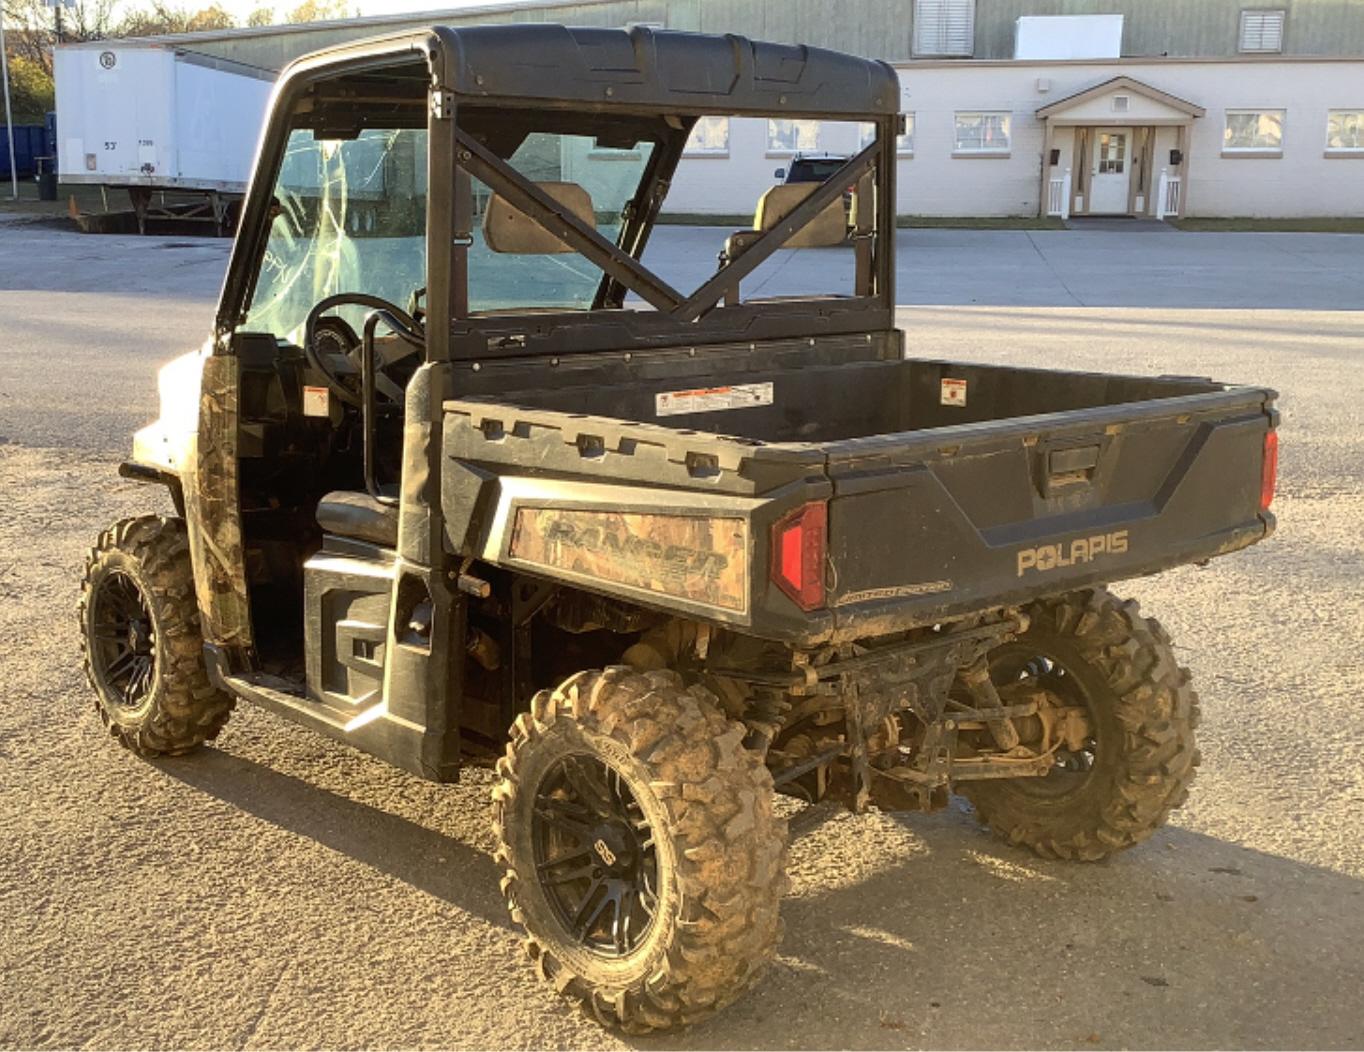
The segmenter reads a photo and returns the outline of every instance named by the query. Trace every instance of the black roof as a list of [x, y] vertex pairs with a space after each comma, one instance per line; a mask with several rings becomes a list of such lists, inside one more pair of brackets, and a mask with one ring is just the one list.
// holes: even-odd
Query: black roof
[[754, 41], [738, 35], [712, 35], [634, 27], [628, 30], [525, 23], [457, 28], [436, 25], [426, 32], [344, 44], [300, 59], [285, 74], [303, 66], [320, 73], [334, 58], [343, 63], [358, 52], [421, 47], [431, 53], [441, 87], [459, 98], [581, 109], [585, 104], [604, 110], [659, 110], [689, 114], [754, 115], [841, 118], [897, 113], [900, 101], [898, 76], [888, 64], [815, 47]]

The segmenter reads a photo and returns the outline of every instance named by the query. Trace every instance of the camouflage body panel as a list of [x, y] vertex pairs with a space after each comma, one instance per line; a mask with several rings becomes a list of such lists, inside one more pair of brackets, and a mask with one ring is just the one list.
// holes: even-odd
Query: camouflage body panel
[[566, 509], [522, 506], [516, 510], [509, 553], [513, 559], [594, 581], [605, 581], [743, 614], [748, 609], [748, 527], [745, 519]]
[[238, 363], [234, 356], [211, 356], [204, 360], [199, 398], [199, 425], [192, 474], [182, 477], [196, 590], [204, 641], [226, 647], [248, 648], [253, 644], [239, 507], [237, 430], [238, 418]]
[[494, 479], [495, 501], [474, 549], [489, 562], [625, 598], [738, 625], [749, 624], [752, 614], [753, 514], [764, 502], [759, 499], [564, 480], [503, 476]]

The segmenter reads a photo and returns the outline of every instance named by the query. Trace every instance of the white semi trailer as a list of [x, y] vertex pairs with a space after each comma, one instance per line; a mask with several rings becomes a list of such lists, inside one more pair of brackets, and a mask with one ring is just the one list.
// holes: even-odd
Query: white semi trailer
[[230, 231], [235, 203], [245, 191], [275, 72], [159, 42], [120, 40], [64, 46], [56, 50], [55, 63], [59, 169], [62, 181], [128, 191], [140, 231], [150, 218], [198, 219], [213, 222], [220, 233]]

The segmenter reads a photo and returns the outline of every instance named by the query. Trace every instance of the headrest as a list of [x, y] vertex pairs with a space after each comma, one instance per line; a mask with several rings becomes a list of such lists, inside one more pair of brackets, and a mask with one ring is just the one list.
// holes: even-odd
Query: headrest
[[[487, 204], [483, 224], [484, 240], [493, 252], [519, 254], [558, 254], [574, 252], [572, 248], [497, 194], [493, 194]], [[596, 228], [593, 204], [590, 194], [579, 184], [568, 182], [539, 182], [534, 184], [591, 228]]]
[[[809, 223], [790, 238], [783, 247], [788, 248], [823, 247], [843, 244], [847, 233], [847, 215], [841, 196], [832, 201]], [[814, 182], [776, 185], [767, 190], [759, 200], [754, 219], [754, 230], [765, 231], [771, 229], [822, 185]]]

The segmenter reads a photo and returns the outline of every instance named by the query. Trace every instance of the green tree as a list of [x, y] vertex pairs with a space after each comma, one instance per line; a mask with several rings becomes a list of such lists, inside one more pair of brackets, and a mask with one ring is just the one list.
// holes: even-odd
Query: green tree
[[41, 123], [47, 113], [55, 107], [54, 83], [51, 74], [26, 56], [15, 55], [10, 58], [9, 75], [14, 119], [16, 124]]

